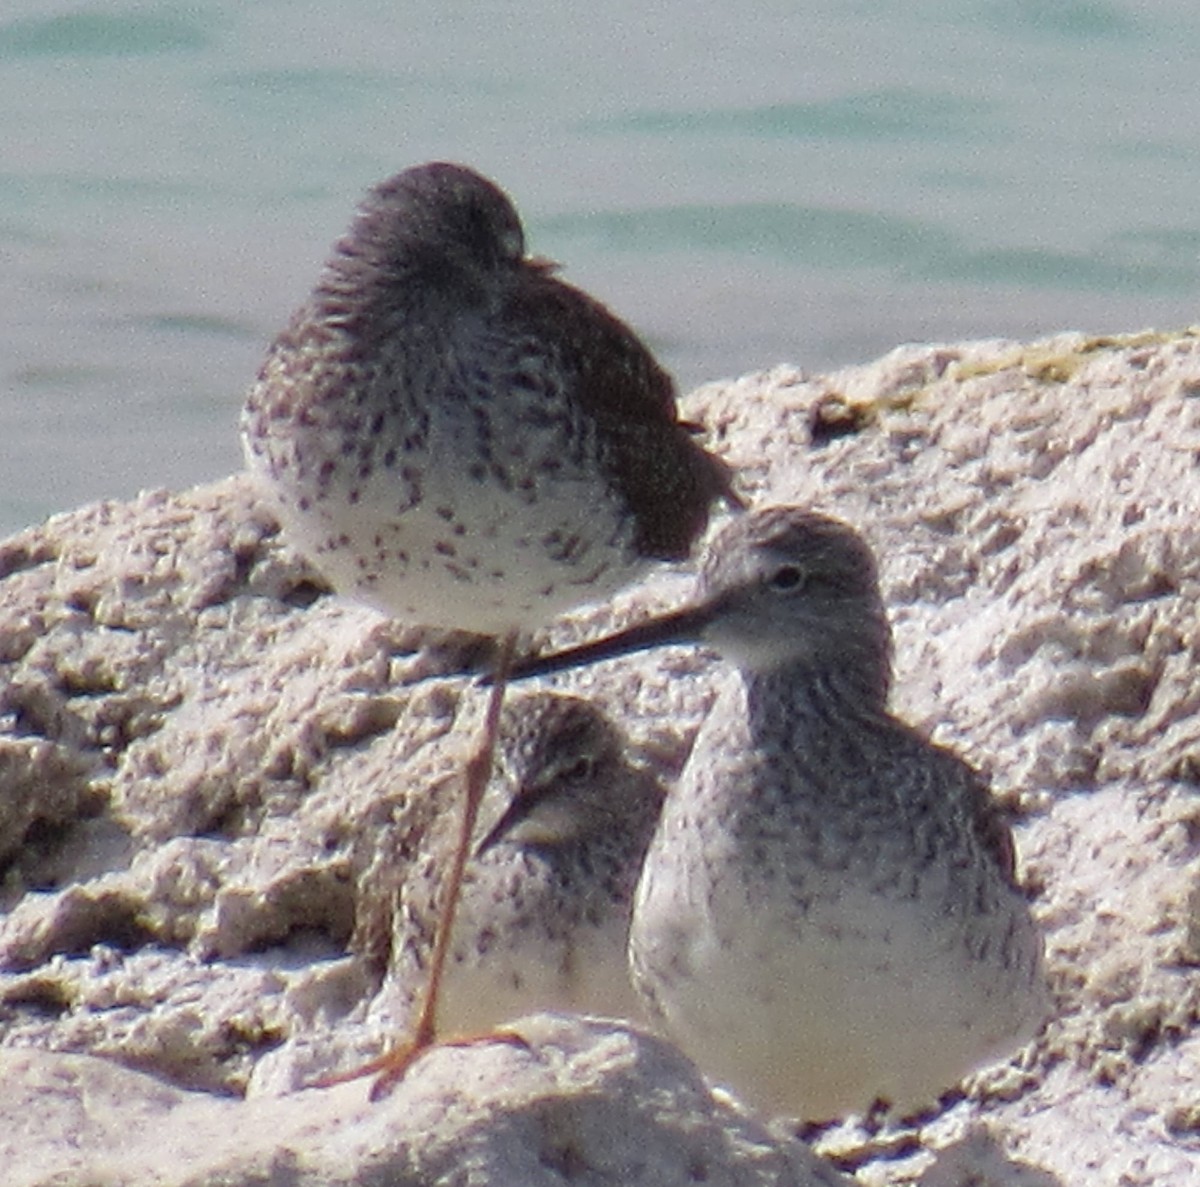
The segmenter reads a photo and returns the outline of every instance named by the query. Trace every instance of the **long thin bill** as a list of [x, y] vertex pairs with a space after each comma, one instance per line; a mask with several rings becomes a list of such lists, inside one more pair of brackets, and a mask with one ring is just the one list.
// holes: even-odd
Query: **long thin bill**
[[713, 616], [713, 608], [707, 604], [685, 608], [637, 623], [623, 630], [595, 640], [541, 656], [527, 657], [514, 663], [509, 674], [510, 681], [545, 675], [591, 664], [662, 645], [697, 642]]

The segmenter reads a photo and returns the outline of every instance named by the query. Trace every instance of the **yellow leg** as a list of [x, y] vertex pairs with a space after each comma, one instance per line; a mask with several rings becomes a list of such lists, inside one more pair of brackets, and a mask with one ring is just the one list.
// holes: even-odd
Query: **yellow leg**
[[517, 633], [505, 635], [499, 643], [481, 739], [466, 768], [463, 812], [458, 842], [445, 878], [428, 977], [414, 1029], [406, 1040], [354, 1074], [380, 1073], [370, 1092], [371, 1101], [380, 1100], [403, 1077], [416, 1058], [433, 1045], [436, 1039], [436, 1017], [442, 980], [449, 951], [465, 867], [470, 854], [477, 817], [492, 770], [504, 694], [516, 647]]

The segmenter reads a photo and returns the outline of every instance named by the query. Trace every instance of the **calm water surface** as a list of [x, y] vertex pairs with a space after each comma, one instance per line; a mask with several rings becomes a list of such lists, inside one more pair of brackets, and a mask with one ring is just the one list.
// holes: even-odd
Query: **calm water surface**
[[0, 535], [88, 500], [219, 477], [240, 465], [235, 416], [264, 346], [302, 297], [365, 186], [408, 164], [435, 157], [467, 161], [496, 178], [518, 201], [533, 250], [564, 262], [566, 276], [600, 296], [646, 335], [683, 386], [789, 361], [811, 369], [869, 359], [902, 341], [1182, 326], [1199, 320], [1200, 268], [1200, 9], [1189, 0], [1129, 3], [1076, 0], [906, 0], [728, 3], [400, 2], [91, 3], [9, 0], [0, 16], [0, 107], [5, 113], [0, 186]]

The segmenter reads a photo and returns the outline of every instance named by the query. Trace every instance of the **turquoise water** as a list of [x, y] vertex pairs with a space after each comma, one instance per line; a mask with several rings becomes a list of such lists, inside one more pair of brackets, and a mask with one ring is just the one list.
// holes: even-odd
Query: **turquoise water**
[[433, 157], [468, 161], [506, 186], [524, 214], [533, 251], [561, 260], [567, 277], [601, 297], [644, 333], [684, 386], [788, 361], [813, 368], [869, 359], [902, 341], [1178, 326], [1200, 320], [1200, 9], [1190, 0], [1137, 3], [928, 0], [718, 3], [441, 2], [79, 3], [9, 0], [0, 16], [0, 253], [0, 535], [85, 500], [216, 478], [237, 466], [236, 411], [266, 342], [306, 291], [364, 187], [400, 167]]

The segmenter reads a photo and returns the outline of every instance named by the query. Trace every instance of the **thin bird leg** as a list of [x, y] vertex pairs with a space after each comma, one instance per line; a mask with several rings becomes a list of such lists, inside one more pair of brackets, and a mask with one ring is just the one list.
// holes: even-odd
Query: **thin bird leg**
[[503, 699], [516, 649], [517, 633], [512, 631], [500, 640], [492, 676], [481, 739], [466, 768], [463, 813], [458, 841], [449, 870], [445, 875], [440, 911], [424, 994], [413, 1032], [401, 1045], [387, 1052], [366, 1070], [381, 1072], [370, 1091], [370, 1100], [376, 1101], [384, 1097], [405, 1074], [415, 1059], [436, 1042], [436, 1018], [439, 996], [454, 925], [466, 863], [470, 855], [477, 817], [491, 773], [496, 747]]

